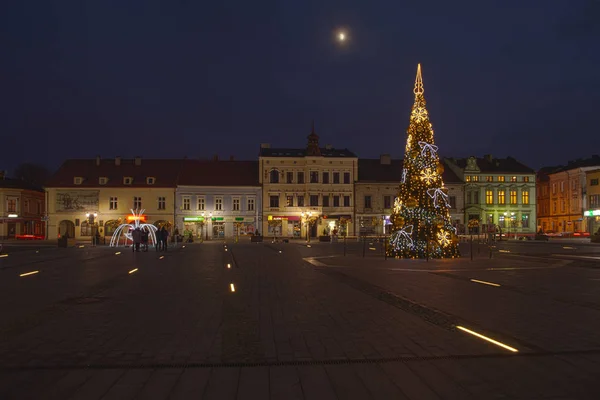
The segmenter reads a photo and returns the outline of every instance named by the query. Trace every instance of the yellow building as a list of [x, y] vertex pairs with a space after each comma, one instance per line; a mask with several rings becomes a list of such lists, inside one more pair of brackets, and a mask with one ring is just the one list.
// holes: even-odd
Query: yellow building
[[122, 159], [118, 156], [114, 159], [97, 159], [77, 160], [67, 160], [46, 184], [46, 192], [48, 215], [48, 239], [55, 239], [66, 234], [71, 238], [82, 239], [90, 239], [97, 232], [107, 243], [115, 229], [122, 223], [127, 223], [132, 210], [145, 210], [143, 214], [145, 222], [160, 226], [166, 226], [170, 231], [173, 225], [175, 209], [174, 204], [177, 179], [184, 160], [168, 159]]
[[587, 210], [584, 210], [584, 216], [587, 222], [587, 232], [594, 234], [600, 230], [600, 168], [586, 172], [587, 194]]

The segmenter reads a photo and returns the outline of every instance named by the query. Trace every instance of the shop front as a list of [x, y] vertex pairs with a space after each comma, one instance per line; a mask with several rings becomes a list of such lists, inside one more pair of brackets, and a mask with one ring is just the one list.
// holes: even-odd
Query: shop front
[[193, 238], [201, 238], [205, 236], [205, 228], [206, 222], [204, 216], [187, 216], [183, 218], [184, 223], [183, 226], [183, 237], [188, 238], [191, 234]]
[[300, 216], [277, 216], [269, 215], [267, 217], [268, 227], [267, 236], [280, 237], [294, 238], [298, 238], [302, 237], [302, 222]]
[[345, 214], [335, 214], [333, 215], [324, 215], [321, 219], [319, 227], [319, 234], [328, 235], [344, 236], [348, 235], [349, 230], [349, 226], [352, 221], [351, 215]]
[[588, 219], [587, 220], [588, 231], [590, 235], [593, 235], [600, 231], [600, 209], [595, 209], [593, 210], [589, 210], [584, 212], [584, 216]]

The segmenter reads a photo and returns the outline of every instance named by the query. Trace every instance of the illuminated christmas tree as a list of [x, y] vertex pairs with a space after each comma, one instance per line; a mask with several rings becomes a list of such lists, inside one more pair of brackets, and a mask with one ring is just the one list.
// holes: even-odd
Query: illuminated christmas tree
[[414, 90], [415, 98], [411, 113], [410, 122], [407, 132], [407, 137], [401, 182], [391, 218], [393, 226], [392, 233], [387, 251], [389, 256], [400, 258], [451, 258], [459, 256], [458, 243], [455, 229], [451, 224], [448, 195], [442, 179], [444, 169], [437, 152], [438, 148], [434, 143], [434, 134], [426, 107], [420, 63], [418, 66]]

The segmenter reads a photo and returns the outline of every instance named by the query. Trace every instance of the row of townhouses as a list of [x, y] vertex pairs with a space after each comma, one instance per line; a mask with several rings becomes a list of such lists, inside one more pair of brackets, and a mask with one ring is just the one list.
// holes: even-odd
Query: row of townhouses
[[[258, 161], [171, 159], [101, 159], [74, 159], [65, 161], [43, 189], [20, 185], [14, 180], [0, 179], [0, 238], [31, 235], [53, 239], [66, 234], [73, 238], [83, 239], [97, 234], [109, 238], [119, 226], [134, 219], [132, 211], [143, 211], [143, 221], [204, 240], [254, 234], [293, 238], [314, 237], [333, 234], [355, 236], [389, 233], [391, 212], [401, 179], [402, 161], [383, 154], [379, 159], [360, 159], [348, 149], [336, 149], [328, 145], [321, 147], [313, 128], [305, 148], [272, 148], [267, 144], [261, 144]], [[597, 157], [572, 163], [565, 167], [544, 168], [537, 173], [514, 158], [497, 158], [487, 155], [481, 158], [443, 158], [443, 178], [449, 197], [451, 219], [460, 234], [504, 231], [518, 235], [533, 234], [541, 229], [546, 232], [594, 233], [600, 224], [600, 161]]]

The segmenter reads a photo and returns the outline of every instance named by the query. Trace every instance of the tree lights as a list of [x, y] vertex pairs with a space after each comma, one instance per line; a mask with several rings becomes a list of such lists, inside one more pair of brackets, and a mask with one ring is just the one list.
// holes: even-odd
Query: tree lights
[[402, 180], [390, 220], [393, 226], [393, 231], [387, 251], [389, 256], [400, 258], [453, 258], [459, 256], [458, 241], [450, 219], [448, 195], [441, 176], [444, 170], [437, 153], [439, 147], [434, 144], [434, 135], [426, 105], [420, 64], [419, 64], [414, 88], [415, 100], [412, 108], [406, 143]]

